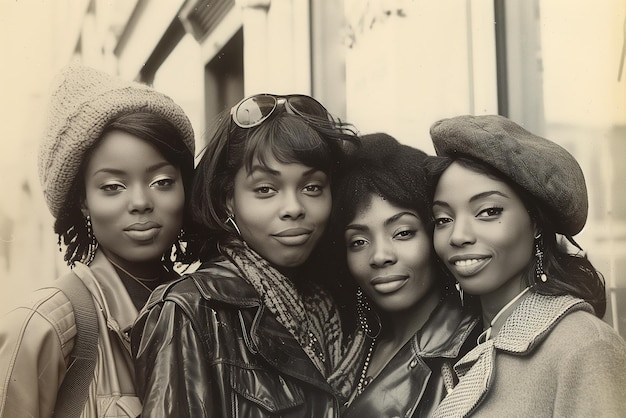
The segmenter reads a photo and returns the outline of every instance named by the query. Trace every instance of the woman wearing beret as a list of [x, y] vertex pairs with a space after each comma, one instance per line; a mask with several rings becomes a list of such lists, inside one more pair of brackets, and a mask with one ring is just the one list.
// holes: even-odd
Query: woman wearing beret
[[585, 256], [570, 249], [578, 247], [573, 238], [585, 225], [587, 214], [587, 195], [584, 177], [575, 159], [557, 144], [532, 134], [506, 118], [499, 116], [462, 116], [435, 122], [430, 131], [437, 154], [443, 157], [434, 173], [438, 180], [434, 192], [433, 208], [435, 221], [434, 244], [437, 254], [452, 273], [465, 293], [478, 296], [482, 307], [483, 331], [478, 340], [478, 345], [454, 366], [460, 378], [457, 386], [442, 402], [434, 415], [438, 417], [490, 416], [553, 417], [623, 416], [626, 406], [626, 344], [614, 330], [600, 319], [605, 313], [605, 289], [603, 279]]
[[337, 218], [336, 228], [344, 249], [336, 252], [347, 257], [347, 265], [354, 281], [344, 285], [353, 291], [358, 321], [369, 337], [369, 349], [359, 372], [359, 379], [350, 404], [342, 417], [422, 417], [431, 415], [439, 403], [455, 383], [452, 365], [475, 345], [479, 333], [478, 316], [463, 309], [454, 286], [454, 281], [444, 274], [432, 248], [432, 226], [426, 174], [424, 167], [427, 156], [421, 151], [399, 143], [386, 134], [375, 134], [362, 137], [362, 147], [351, 156], [338, 180], [334, 204], [334, 213]]
[[297, 417], [336, 418], [352, 387], [363, 338], [352, 339], [354, 350], [346, 352], [339, 316], [331, 294], [320, 285], [325, 278], [317, 268], [326, 261], [317, 257], [317, 248], [324, 236], [331, 209], [331, 180], [347, 145], [357, 141], [352, 128], [335, 120], [320, 103], [308, 96], [262, 94], [246, 98], [229, 110], [219, 115], [196, 171], [191, 205], [197, 233], [189, 248], [198, 251], [202, 264], [197, 271], [156, 290], [135, 325], [132, 336], [132, 347], [136, 363], [138, 393], [143, 397], [145, 417]]
[[[185, 224], [186, 200], [193, 171], [194, 137], [192, 126], [181, 108], [166, 96], [140, 84], [123, 81], [86, 67], [72, 66], [63, 71], [52, 94], [48, 124], [39, 157], [39, 173], [47, 204], [55, 219], [54, 230], [66, 246], [65, 259], [77, 278], [74, 284], [86, 288], [93, 302], [97, 324], [97, 353], [86, 402], [78, 411], [82, 417], [135, 417], [141, 415], [141, 403], [135, 393], [134, 374], [130, 351], [130, 328], [154, 287], [178, 276], [173, 270], [172, 252], [182, 256], [178, 239]], [[68, 395], [58, 389], [66, 377], [77, 338], [77, 315], [83, 313], [72, 305], [68, 296], [52, 284], [48, 287], [35, 291], [29, 303], [13, 310], [0, 321], [0, 417], [48, 417], [62, 415], [59, 399]]]

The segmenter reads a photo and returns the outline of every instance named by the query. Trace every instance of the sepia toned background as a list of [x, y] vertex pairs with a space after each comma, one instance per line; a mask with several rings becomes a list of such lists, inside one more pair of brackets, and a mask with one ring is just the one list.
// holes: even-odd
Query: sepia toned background
[[438, 119], [463, 114], [502, 114], [565, 147], [578, 159], [585, 172], [590, 199], [589, 221], [577, 239], [606, 279], [609, 304], [605, 320], [626, 336], [626, 198], [623, 192], [626, 179], [626, 71], [624, 61], [626, 25], [626, 0], [615, 0], [358, 0], [0, 0], [0, 48], [3, 63], [0, 67], [0, 178], [4, 186], [0, 204], [0, 307], [5, 310], [29, 290], [55, 278], [65, 268], [52, 231], [52, 220], [43, 202], [35, 163], [51, 78], [69, 62], [80, 62], [119, 76], [151, 84], [177, 101], [189, 115], [197, 135], [198, 150], [203, 146], [203, 134], [212, 117], [247, 95], [260, 92], [312, 94], [340, 118], [355, 124], [361, 133], [388, 132], [407, 144], [433, 152], [428, 133], [430, 125]]

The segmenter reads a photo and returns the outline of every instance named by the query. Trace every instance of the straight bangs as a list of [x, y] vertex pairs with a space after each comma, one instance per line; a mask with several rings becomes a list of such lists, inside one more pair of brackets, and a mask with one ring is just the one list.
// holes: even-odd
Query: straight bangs
[[269, 169], [267, 160], [273, 156], [279, 163], [290, 164], [294, 163], [317, 169], [329, 175], [338, 161], [334, 161], [333, 154], [330, 146], [318, 132], [299, 117], [288, 113], [280, 113], [249, 133], [246, 144], [243, 162], [248, 172], [256, 162]]

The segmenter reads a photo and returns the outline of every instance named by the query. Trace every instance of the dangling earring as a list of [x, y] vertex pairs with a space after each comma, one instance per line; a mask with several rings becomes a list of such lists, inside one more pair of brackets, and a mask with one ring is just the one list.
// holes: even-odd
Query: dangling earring
[[548, 277], [545, 273], [543, 266], [543, 259], [544, 255], [543, 248], [543, 242], [541, 232], [535, 238], [535, 245], [536, 267], [536, 279], [544, 283], [548, 281]]
[[357, 314], [359, 323], [365, 334], [374, 340], [377, 338], [381, 331], [382, 325], [380, 318], [374, 310], [373, 314], [376, 319], [378, 323], [378, 328], [375, 335], [369, 323], [368, 318], [368, 314], [372, 311], [369, 303], [363, 293], [362, 289], [358, 287], [356, 292], [357, 306]]
[[230, 222], [233, 227], [236, 231], [239, 236], [241, 236], [241, 233], [234, 219], [234, 217], [233, 215], [229, 215], [225, 222], [225, 224], [228, 224]]
[[86, 215], [86, 224], [87, 234], [90, 241], [88, 248], [87, 260], [85, 260], [85, 264], [89, 265], [93, 261], [98, 245], [96, 238], [93, 232], [91, 220], [89, 215]]
[[455, 282], [455, 287], [457, 291], [459, 294], [461, 305], [462, 306], [464, 306], [464, 292], [459, 282]]

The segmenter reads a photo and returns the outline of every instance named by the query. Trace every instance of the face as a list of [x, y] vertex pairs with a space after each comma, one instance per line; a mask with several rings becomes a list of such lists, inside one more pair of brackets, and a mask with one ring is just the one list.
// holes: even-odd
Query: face
[[267, 168], [259, 164], [254, 164], [249, 172], [243, 166], [235, 176], [233, 194], [226, 205], [233, 216], [242, 236], [248, 245], [271, 263], [279, 267], [298, 267], [306, 261], [324, 232], [329, 217], [332, 202], [328, 177], [324, 172], [298, 163], [284, 164], [271, 157], [267, 161]]
[[347, 225], [344, 235], [347, 251], [348, 268], [358, 284], [373, 302], [382, 309], [390, 312], [407, 310], [417, 305], [434, 285], [434, 280], [431, 259], [431, 241], [416, 211], [394, 206], [377, 195], [372, 195], [369, 204]]
[[162, 255], [174, 242], [181, 229], [184, 209], [184, 190], [180, 170], [166, 161], [157, 149], [144, 140], [121, 131], [112, 131], [103, 137], [92, 154], [85, 173], [86, 198], [84, 203], [83, 215], [90, 215], [94, 234], [101, 248], [108, 257], [121, 266], [133, 271], [133, 264], [160, 261]]
[[436, 222], [434, 237], [435, 251], [451, 271], [464, 290], [471, 294], [484, 296], [496, 292], [509, 299], [514, 296], [524, 287], [522, 274], [532, 256], [535, 231], [535, 226], [518, 195], [505, 183], [464, 167], [455, 161], [441, 176], [435, 192], [433, 209]]

